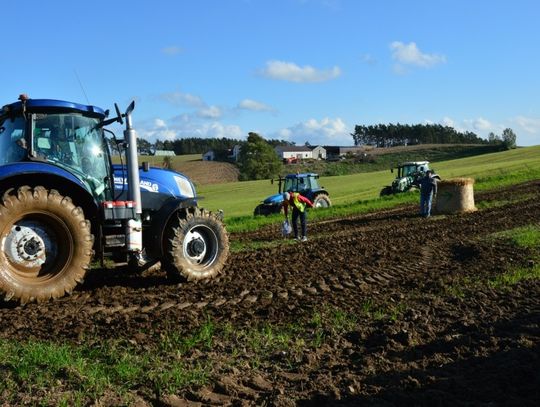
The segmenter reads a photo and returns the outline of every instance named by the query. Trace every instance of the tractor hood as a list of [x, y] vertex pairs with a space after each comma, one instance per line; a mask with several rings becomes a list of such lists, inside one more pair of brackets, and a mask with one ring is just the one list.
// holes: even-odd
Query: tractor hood
[[269, 205], [281, 205], [282, 201], [283, 203], [283, 198], [281, 193], [277, 194], [275, 194], [268, 197], [263, 201], [264, 204]]
[[[196, 193], [195, 188], [191, 181], [184, 175], [174, 171], [158, 168], [151, 168], [147, 171], [140, 170], [140, 187], [142, 192], [147, 192], [153, 194], [162, 194], [178, 198], [196, 198]], [[127, 188], [127, 169], [119, 165], [113, 165], [114, 175], [114, 183], [116, 192]]]

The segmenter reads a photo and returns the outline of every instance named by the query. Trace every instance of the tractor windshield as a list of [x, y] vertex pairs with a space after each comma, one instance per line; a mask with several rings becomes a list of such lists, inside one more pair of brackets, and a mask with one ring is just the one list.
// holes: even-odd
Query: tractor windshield
[[293, 191], [302, 193], [303, 191], [310, 190], [318, 189], [319, 188], [317, 179], [312, 176], [296, 176], [292, 177], [288, 177], [285, 179], [283, 191]]
[[85, 116], [79, 113], [51, 114], [40, 114], [33, 114], [33, 144], [32, 148], [36, 157], [55, 164], [67, 170], [85, 182], [96, 197], [102, 196], [108, 185], [109, 173], [109, 164], [108, 151], [104, 143], [99, 119]]
[[403, 176], [403, 177], [412, 175], [416, 172], [418, 171], [417, 166], [415, 165], [406, 165], [402, 167], [402, 172], [401, 176]]

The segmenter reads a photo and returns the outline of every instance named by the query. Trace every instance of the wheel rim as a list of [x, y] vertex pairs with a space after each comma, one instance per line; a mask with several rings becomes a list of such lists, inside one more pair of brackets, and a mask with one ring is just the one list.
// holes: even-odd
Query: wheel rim
[[199, 225], [190, 229], [187, 233], [183, 242], [183, 250], [184, 258], [193, 265], [196, 265], [202, 268], [210, 266], [214, 263], [218, 255], [218, 237], [212, 229], [206, 226]]
[[73, 250], [73, 240], [70, 232], [65, 223], [55, 216], [43, 213], [31, 213], [23, 216], [14, 222], [7, 225], [2, 233], [1, 248], [8, 263], [12, 275], [19, 280], [23, 280], [27, 283], [32, 282], [39, 282], [50, 279], [59, 274], [71, 258]]
[[328, 207], [327, 201], [323, 199], [319, 199], [315, 204], [315, 207], [318, 208], [324, 207], [324, 208]]

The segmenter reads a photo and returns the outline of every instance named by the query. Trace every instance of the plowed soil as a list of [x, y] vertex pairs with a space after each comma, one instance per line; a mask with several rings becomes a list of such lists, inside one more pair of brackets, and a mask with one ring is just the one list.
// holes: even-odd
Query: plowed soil
[[[215, 343], [209, 353], [189, 357], [214, 360], [214, 368], [208, 386], [187, 388], [177, 394], [154, 398], [145, 396], [152, 390], [139, 389], [140, 405], [398, 405], [537, 406], [540, 402], [540, 280], [528, 279], [507, 287], [495, 287], [486, 283], [515, 268], [535, 268], [536, 253], [502, 238], [492, 238], [495, 233], [540, 222], [540, 182], [532, 182], [476, 196], [476, 202], [494, 202], [485, 209], [460, 215], [419, 218], [413, 205], [387, 211], [309, 224], [309, 242], [271, 245], [282, 239], [275, 228], [231, 236], [231, 241], [261, 244], [266, 247], [232, 253], [221, 279], [205, 284], [171, 284], [160, 274], [131, 274], [126, 271], [94, 270], [74, 295], [53, 302], [22, 306], [0, 302], [0, 337], [24, 340], [31, 338], [50, 339], [77, 344], [89, 337], [97, 341], [110, 338], [129, 339], [144, 348], [158, 342], [160, 335], [172, 326], [182, 330], [193, 329], [208, 319], [247, 328], [263, 323], [287, 325], [312, 318], [314, 311], [327, 307], [339, 309], [357, 317], [354, 327], [332, 336], [310, 352], [292, 359], [273, 354], [257, 368], [233, 369], [219, 362], [229, 348], [227, 343]], [[386, 310], [385, 316], [376, 317], [374, 310]]]

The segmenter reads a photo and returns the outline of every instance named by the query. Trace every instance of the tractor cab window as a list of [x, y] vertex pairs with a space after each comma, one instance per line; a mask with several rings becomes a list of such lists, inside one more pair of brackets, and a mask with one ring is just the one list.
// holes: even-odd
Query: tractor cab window
[[318, 189], [319, 187], [318, 181], [317, 178], [313, 177], [312, 177], [307, 178], [307, 179], [310, 185], [309, 184], [309, 189], [314, 190]]
[[33, 119], [33, 150], [36, 157], [57, 165], [72, 173], [80, 179], [87, 183], [96, 196], [102, 195], [107, 186], [107, 178], [109, 174], [109, 162], [107, 150], [104, 144], [98, 119], [84, 116], [76, 113], [69, 113], [65, 114], [34, 114]]
[[1, 164], [6, 164], [20, 161], [26, 157], [27, 151], [27, 143], [25, 137], [25, 122], [22, 117], [10, 118], [0, 118], [0, 151], [4, 152], [0, 157]]

